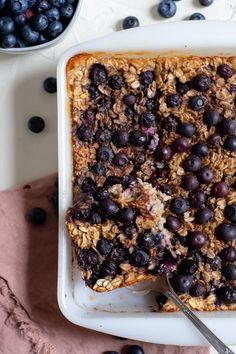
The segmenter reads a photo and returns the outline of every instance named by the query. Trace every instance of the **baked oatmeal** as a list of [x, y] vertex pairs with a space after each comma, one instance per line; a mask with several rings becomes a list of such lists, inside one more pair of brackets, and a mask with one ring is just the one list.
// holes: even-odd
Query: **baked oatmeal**
[[[73, 157], [73, 206], [67, 211], [66, 222], [69, 235], [72, 240], [80, 269], [87, 286], [98, 292], [107, 291], [157, 277], [166, 272], [172, 272], [172, 284], [182, 300], [192, 308], [205, 311], [236, 309], [236, 127], [236, 57], [166, 57], [146, 58], [82, 54], [69, 59], [66, 71], [71, 117]], [[173, 311], [177, 310], [171, 301], [160, 295], [157, 300], [162, 311]]]

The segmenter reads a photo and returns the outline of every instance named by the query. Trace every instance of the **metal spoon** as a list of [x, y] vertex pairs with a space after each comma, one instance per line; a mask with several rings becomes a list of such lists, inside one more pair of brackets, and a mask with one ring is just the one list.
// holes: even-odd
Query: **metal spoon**
[[[232, 350], [223, 343], [190, 309], [180, 300], [178, 296], [175, 292], [170, 284], [168, 274], [164, 274], [158, 281], [152, 283], [148, 282], [148, 286], [145, 288], [148, 289], [158, 291], [162, 293], [167, 297], [171, 299], [173, 302], [183, 313], [194, 325], [215, 349], [219, 354], [236, 354]], [[139, 284], [143, 286], [145, 282]]]

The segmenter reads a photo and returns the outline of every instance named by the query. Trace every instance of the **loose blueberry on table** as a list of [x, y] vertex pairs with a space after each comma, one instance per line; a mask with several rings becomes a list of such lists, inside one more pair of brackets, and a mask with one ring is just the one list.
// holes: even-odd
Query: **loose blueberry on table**
[[46, 43], [60, 35], [68, 25], [74, 13], [78, 1], [70, 2], [63, 0], [11, 0], [7, 1], [1, 1], [0, 6], [0, 46], [7, 49], [10, 48], [22, 48]]
[[[153, 59], [101, 58], [90, 56], [90, 64], [86, 66], [82, 79], [78, 82], [76, 74], [80, 64], [77, 60], [67, 75], [74, 80], [76, 86], [75, 95], [71, 95], [72, 119], [72, 136], [74, 167], [73, 190], [74, 205], [67, 211], [66, 224], [75, 245], [75, 252], [86, 284], [95, 291], [108, 291], [144, 279], [168, 272], [173, 273], [172, 284], [177, 292], [184, 295], [186, 303], [191, 306], [200, 306], [199, 310], [235, 309], [236, 297], [235, 281], [236, 273], [236, 229], [235, 174], [236, 128], [233, 83], [236, 68], [234, 58], [157, 58]], [[159, 304], [164, 312], [172, 304], [162, 297]], [[76, 89], [84, 94], [84, 100], [77, 96]]]

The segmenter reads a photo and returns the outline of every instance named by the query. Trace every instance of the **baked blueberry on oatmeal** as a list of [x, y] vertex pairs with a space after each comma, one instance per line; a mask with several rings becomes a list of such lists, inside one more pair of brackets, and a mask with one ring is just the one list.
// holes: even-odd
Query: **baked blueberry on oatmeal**
[[[95, 291], [107, 291], [150, 279], [167, 272], [172, 272], [172, 284], [185, 303], [194, 309], [210, 311], [217, 310], [236, 310], [236, 98], [235, 94], [236, 76], [236, 57], [177, 57], [133, 58], [84, 54], [73, 57], [68, 63], [66, 72], [71, 116], [73, 155], [73, 205], [66, 214], [66, 225], [73, 244], [78, 264], [87, 285]], [[177, 310], [171, 301], [160, 297], [159, 305], [162, 311], [173, 311]]]

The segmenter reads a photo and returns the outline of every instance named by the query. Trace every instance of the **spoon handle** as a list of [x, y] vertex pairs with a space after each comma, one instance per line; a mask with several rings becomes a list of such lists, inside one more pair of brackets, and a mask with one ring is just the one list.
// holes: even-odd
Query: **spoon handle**
[[164, 290], [163, 293], [174, 302], [174, 303], [184, 314], [195, 326], [208, 341], [215, 349], [219, 354], [236, 354], [228, 347], [206, 326], [179, 298], [175, 292], [170, 289], [168, 290]]

